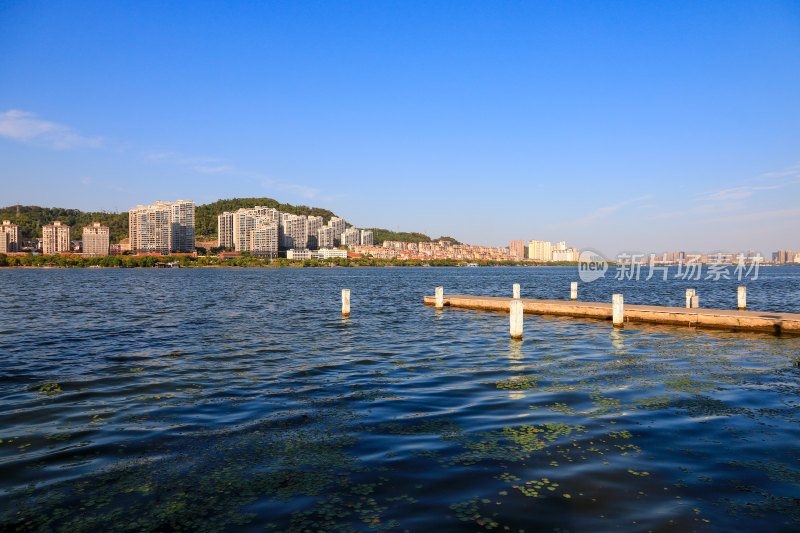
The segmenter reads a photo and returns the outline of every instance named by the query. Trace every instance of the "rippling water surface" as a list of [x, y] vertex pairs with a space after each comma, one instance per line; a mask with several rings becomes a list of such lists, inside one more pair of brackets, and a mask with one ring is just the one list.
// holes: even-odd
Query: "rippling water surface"
[[[524, 297], [567, 299], [575, 268], [344, 268], [334, 269], [0, 270], [0, 330], [3, 356], [0, 371], [0, 529], [82, 531], [121, 530], [341, 531], [738, 530], [794, 531], [800, 528], [800, 338], [631, 324], [616, 331], [605, 321], [525, 316], [525, 341], [508, 339], [508, 315], [455, 309], [435, 310], [421, 303], [440, 284], [447, 293], [510, 295], [512, 283], [521, 283]], [[580, 286], [580, 299], [609, 302], [612, 292], [624, 292], [627, 303], [681, 305], [685, 287], [696, 287], [703, 307], [735, 307], [737, 281], [607, 281]], [[800, 312], [800, 268], [767, 268], [748, 284], [750, 309]], [[352, 316], [340, 318], [340, 289], [352, 289]]]

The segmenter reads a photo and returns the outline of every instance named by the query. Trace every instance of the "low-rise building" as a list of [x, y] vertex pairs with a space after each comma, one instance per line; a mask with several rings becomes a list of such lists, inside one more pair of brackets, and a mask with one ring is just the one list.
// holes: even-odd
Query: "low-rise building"
[[341, 249], [336, 249], [324, 248], [319, 250], [312, 255], [320, 259], [341, 258], [347, 258], [347, 250]]
[[299, 260], [312, 259], [312, 252], [307, 249], [291, 249], [286, 251], [287, 259]]

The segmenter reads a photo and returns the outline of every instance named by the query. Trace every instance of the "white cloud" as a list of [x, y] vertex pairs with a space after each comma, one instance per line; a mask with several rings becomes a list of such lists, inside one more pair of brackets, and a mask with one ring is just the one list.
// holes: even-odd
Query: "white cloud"
[[785, 184], [780, 185], [762, 186], [743, 186], [719, 190], [711, 192], [701, 193], [697, 195], [697, 199], [701, 201], [721, 201], [740, 200], [751, 196], [757, 192], [765, 190], [771, 190], [783, 187]]
[[76, 148], [103, 148], [103, 139], [99, 137], [84, 137], [70, 127], [37, 118], [35, 114], [17, 110], [10, 110], [4, 113], [0, 113], [0, 136], [20, 142], [62, 150]]
[[703, 222], [732, 222], [755, 221], [800, 217], [800, 208], [789, 208], [787, 209], [782, 209], [758, 212], [733, 216], [721, 217], [709, 219]]
[[570, 226], [586, 226], [595, 222], [600, 219], [607, 217], [626, 206], [654, 198], [653, 195], [646, 195], [630, 199], [613, 205], [601, 207], [589, 214], [568, 224]]

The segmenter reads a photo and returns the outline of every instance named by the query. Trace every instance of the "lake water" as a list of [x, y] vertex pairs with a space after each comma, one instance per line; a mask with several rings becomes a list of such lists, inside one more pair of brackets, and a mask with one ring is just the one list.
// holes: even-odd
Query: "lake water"
[[[617, 331], [606, 321], [526, 315], [524, 342], [509, 340], [507, 314], [423, 306], [422, 298], [440, 284], [450, 293], [510, 296], [512, 283], [521, 283], [523, 297], [567, 299], [575, 268], [333, 268], [329, 269], [0, 270], [0, 340], [0, 530], [119, 531], [594, 531], [617, 530], [797, 531], [800, 527], [800, 338], [636, 324]], [[735, 308], [737, 280], [616, 281], [609, 277], [580, 287], [581, 300], [610, 301], [612, 293], [623, 292], [627, 304], [683, 305], [685, 288], [696, 288], [703, 307]], [[754, 310], [800, 312], [800, 268], [761, 268], [758, 280], [747, 280], [749, 308]], [[352, 316], [340, 318], [340, 289], [352, 290]]]

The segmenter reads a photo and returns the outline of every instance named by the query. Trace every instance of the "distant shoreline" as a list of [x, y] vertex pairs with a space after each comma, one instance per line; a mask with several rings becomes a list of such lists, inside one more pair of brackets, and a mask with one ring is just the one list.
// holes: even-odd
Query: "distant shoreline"
[[453, 259], [412, 259], [408, 260], [364, 258], [344, 258], [292, 260], [283, 258], [265, 259], [248, 256], [226, 259], [202, 256], [122, 256], [82, 257], [75, 255], [53, 256], [32, 255], [20, 256], [0, 256], [0, 268], [34, 268], [39, 269], [62, 268], [102, 268], [106, 269], [131, 268], [323, 268], [349, 268], [370, 267], [393, 268], [424, 267], [461, 267], [465, 268], [490, 267], [576, 267], [579, 263], [551, 263], [547, 264], [526, 262], [480, 260], [467, 262]]

